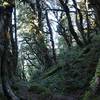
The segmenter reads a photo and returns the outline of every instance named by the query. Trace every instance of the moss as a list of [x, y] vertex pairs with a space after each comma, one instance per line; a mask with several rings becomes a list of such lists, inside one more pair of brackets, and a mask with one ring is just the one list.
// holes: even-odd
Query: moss
[[32, 84], [28, 90], [29, 92], [33, 92], [37, 94], [40, 94], [45, 95], [50, 94], [50, 90], [48, 88], [44, 87], [39, 84], [34, 83], [33, 86]]
[[100, 77], [100, 58], [96, 68], [95, 76], [93, 77], [91, 82], [90, 83], [90, 87], [93, 89], [95, 89], [96, 85], [96, 78], [99, 77]]
[[86, 91], [85, 96], [84, 94], [83, 100], [100, 100], [100, 96], [99, 95], [95, 95], [90, 91]]
[[100, 77], [100, 58], [97, 66], [95, 75], [96, 77]]
[[91, 95], [89, 91], [86, 91], [85, 96], [84, 94], [83, 100], [89, 100], [90, 99], [90, 95]]

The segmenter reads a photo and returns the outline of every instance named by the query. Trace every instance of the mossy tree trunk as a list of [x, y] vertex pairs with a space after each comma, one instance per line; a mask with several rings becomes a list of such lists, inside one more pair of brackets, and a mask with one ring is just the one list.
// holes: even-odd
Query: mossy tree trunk
[[[100, 92], [100, 59], [99, 62], [97, 66], [96, 71], [94, 78], [94, 82], [95, 84], [93, 88], [95, 89], [93, 89], [95, 93], [96, 93]], [[92, 8], [94, 8], [94, 9], [96, 13], [97, 21], [99, 25], [100, 28], [100, 0], [88, 0]], [[99, 74], [98, 75], [98, 73], [99, 73]]]

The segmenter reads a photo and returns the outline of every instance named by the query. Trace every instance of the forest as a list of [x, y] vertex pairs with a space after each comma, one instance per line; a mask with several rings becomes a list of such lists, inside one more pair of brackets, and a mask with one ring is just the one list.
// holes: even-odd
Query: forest
[[100, 100], [100, 0], [0, 0], [0, 100]]

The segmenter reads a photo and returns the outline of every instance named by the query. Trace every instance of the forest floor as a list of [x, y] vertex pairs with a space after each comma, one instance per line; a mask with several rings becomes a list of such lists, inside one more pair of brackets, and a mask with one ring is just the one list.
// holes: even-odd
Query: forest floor
[[[78, 98], [74, 95], [73, 94], [65, 96], [63, 95], [57, 95], [53, 94], [49, 95], [42, 95], [38, 94], [28, 91], [28, 88], [24, 86], [22, 88], [21, 86], [21, 90], [20, 88], [18, 92], [19, 96], [19, 97], [23, 98], [25, 100], [78, 100]], [[23, 91], [24, 91], [24, 92], [23, 93]]]
[[[38, 94], [28, 91], [28, 87], [24, 86], [21, 86], [18, 90], [16, 93], [15, 91], [16, 95], [19, 95], [17, 96], [21, 98], [21, 100], [78, 100], [77, 96], [74, 96], [77, 94], [65, 95], [67, 96], [62, 95], [58, 95], [54, 94], [50, 95], [42, 95]], [[0, 94], [3, 94], [2, 87], [0, 84]], [[3, 100], [5, 99], [1, 99], [1, 98], [0, 96], [0, 100]]]

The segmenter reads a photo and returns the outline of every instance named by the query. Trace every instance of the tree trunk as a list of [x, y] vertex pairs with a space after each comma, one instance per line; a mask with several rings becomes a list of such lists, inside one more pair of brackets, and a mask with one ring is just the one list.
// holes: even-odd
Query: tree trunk
[[46, 16], [47, 24], [49, 31], [51, 44], [52, 46], [53, 58], [56, 65], [57, 63], [56, 55], [54, 42], [52, 30], [49, 20], [48, 16], [48, 12], [46, 10]]
[[66, 15], [68, 19], [68, 23], [70, 32], [73, 36], [76, 41], [77, 44], [81, 47], [83, 47], [83, 43], [82, 42], [79, 38], [73, 27], [70, 15], [70, 12], [68, 7], [67, 4], [65, 4], [63, 0], [59, 0], [59, 1], [61, 4], [63, 8], [66, 13]]
[[9, 30], [10, 26], [9, 28], [9, 21], [10, 23], [13, 8], [12, 6], [8, 6], [6, 7], [0, 6], [0, 11], [1, 9], [2, 13], [0, 13], [0, 47], [1, 53], [0, 57], [1, 63], [0, 61], [1, 75], [2, 86], [4, 93], [4, 94], [7, 98], [7, 100], [19, 100], [13, 92], [9, 84], [8, 74], [9, 74], [8, 70], [7, 70], [9, 66], [8, 65], [8, 61], [9, 57], [8, 59], [9, 55], [8, 57], [10, 51], [9, 46], [10, 37], [10, 33], [9, 33], [10, 31]]
[[[91, 7], [93, 7], [96, 13], [96, 15], [98, 22], [100, 28], [100, 0], [89, 0]], [[100, 59], [99, 61], [98, 65], [99, 64], [96, 69], [96, 72], [95, 75], [96, 73], [95, 78], [95, 91], [93, 91], [97, 94], [99, 92], [100, 92]], [[99, 76], [98, 74], [99, 72]], [[98, 70], [97, 71], [97, 69], [98, 69]], [[99, 94], [100, 94], [100, 93], [99, 93]]]

